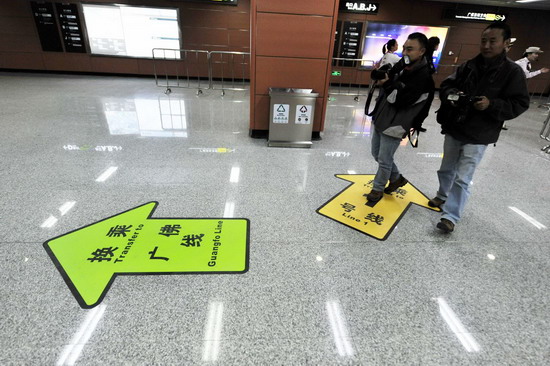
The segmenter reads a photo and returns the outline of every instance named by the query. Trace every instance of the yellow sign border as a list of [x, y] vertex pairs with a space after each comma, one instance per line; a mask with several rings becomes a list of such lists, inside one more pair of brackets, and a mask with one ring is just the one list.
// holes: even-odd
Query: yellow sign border
[[[321, 212], [322, 209], [333, 201], [337, 199], [340, 195], [352, 186], [357, 182], [351, 182], [339, 176], [356, 176], [375, 175], [371, 174], [333, 174], [337, 178], [343, 180], [349, 183], [348, 185], [327, 201], [316, 210], [316, 213], [348, 227], [363, 234], [373, 238], [380, 241], [386, 241], [395, 228], [403, 217], [408, 211], [412, 204], [422, 207], [422, 206], [416, 203], [411, 201], [403, 210], [401, 214], [396, 220], [392, 227], [391, 227], [383, 238], [379, 238], [364, 231], [359, 230], [354, 227], [325, 214]], [[419, 193], [429, 201], [430, 198], [421, 191], [413, 184], [409, 180], [408, 184], [412, 186]], [[441, 212], [441, 208], [434, 208], [428, 207], [431, 211]], [[365, 204], [367, 201], [365, 197]]]

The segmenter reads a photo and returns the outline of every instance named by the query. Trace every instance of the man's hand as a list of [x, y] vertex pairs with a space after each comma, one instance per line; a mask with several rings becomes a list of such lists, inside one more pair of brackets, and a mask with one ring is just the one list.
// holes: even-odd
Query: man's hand
[[483, 96], [477, 98], [481, 98], [481, 99], [473, 104], [474, 108], [477, 110], [482, 111], [486, 110], [489, 106], [490, 105], [490, 101], [487, 97]]
[[541, 70], [540, 68], [541, 73], [546, 73], [550, 71], [550, 69], [546, 68], [542, 68]]

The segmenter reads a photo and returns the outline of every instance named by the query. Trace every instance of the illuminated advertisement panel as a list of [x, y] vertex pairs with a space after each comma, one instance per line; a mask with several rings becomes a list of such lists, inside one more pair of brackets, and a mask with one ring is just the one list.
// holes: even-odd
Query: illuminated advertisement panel
[[[391, 39], [396, 39], [398, 43], [398, 49], [395, 53], [402, 57], [402, 47], [410, 33], [419, 32], [425, 34], [428, 38], [436, 36], [441, 40], [438, 50], [434, 51], [433, 60], [434, 64], [437, 68], [440, 59], [448, 31], [448, 27], [439, 27], [420, 25], [411, 25], [393, 24], [373, 22], [368, 22], [366, 33], [362, 59], [377, 62], [383, 57], [383, 46]], [[364, 60], [363, 65], [368, 65], [371, 63]]]

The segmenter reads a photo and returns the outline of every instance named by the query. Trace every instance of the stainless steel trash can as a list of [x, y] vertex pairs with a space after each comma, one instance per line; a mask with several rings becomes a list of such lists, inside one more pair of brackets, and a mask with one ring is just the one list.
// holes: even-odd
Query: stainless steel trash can
[[311, 141], [316, 100], [318, 93], [313, 93], [311, 89], [273, 88], [269, 88], [270, 102], [270, 116], [268, 146], [273, 147], [311, 147], [312, 143]]

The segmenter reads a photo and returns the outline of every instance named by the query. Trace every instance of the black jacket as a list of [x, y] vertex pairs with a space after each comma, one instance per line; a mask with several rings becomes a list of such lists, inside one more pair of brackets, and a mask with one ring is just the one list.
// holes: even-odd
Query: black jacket
[[517, 117], [529, 108], [529, 97], [525, 77], [521, 68], [506, 56], [504, 52], [486, 65], [481, 54], [461, 65], [456, 72], [443, 81], [440, 87], [440, 98], [442, 105], [440, 110], [454, 108], [449, 106], [448, 95], [460, 91], [464, 92], [468, 97], [485, 96], [491, 101], [489, 107], [483, 111], [479, 111], [473, 108], [472, 103], [467, 104], [461, 113], [466, 115], [460, 123], [455, 123], [438, 120], [442, 125], [442, 134], [449, 134], [456, 139], [465, 143], [478, 144], [489, 144], [497, 141], [503, 124], [505, 120], [510, 120]]
[[406, 136], [413, 124], [415, 118], [425, 104], [431, 91], [433, 91], [433, 81], [429, 66], [424, 58], [411, 66], [407, 66], [401, 61], [392, 68], [389, 73], [389, 80], [382, 85], [383, 89], [382, 97], [378, 99], [373, 119], [375, 127], [378, 131], [392, 137], [399, 138]]

